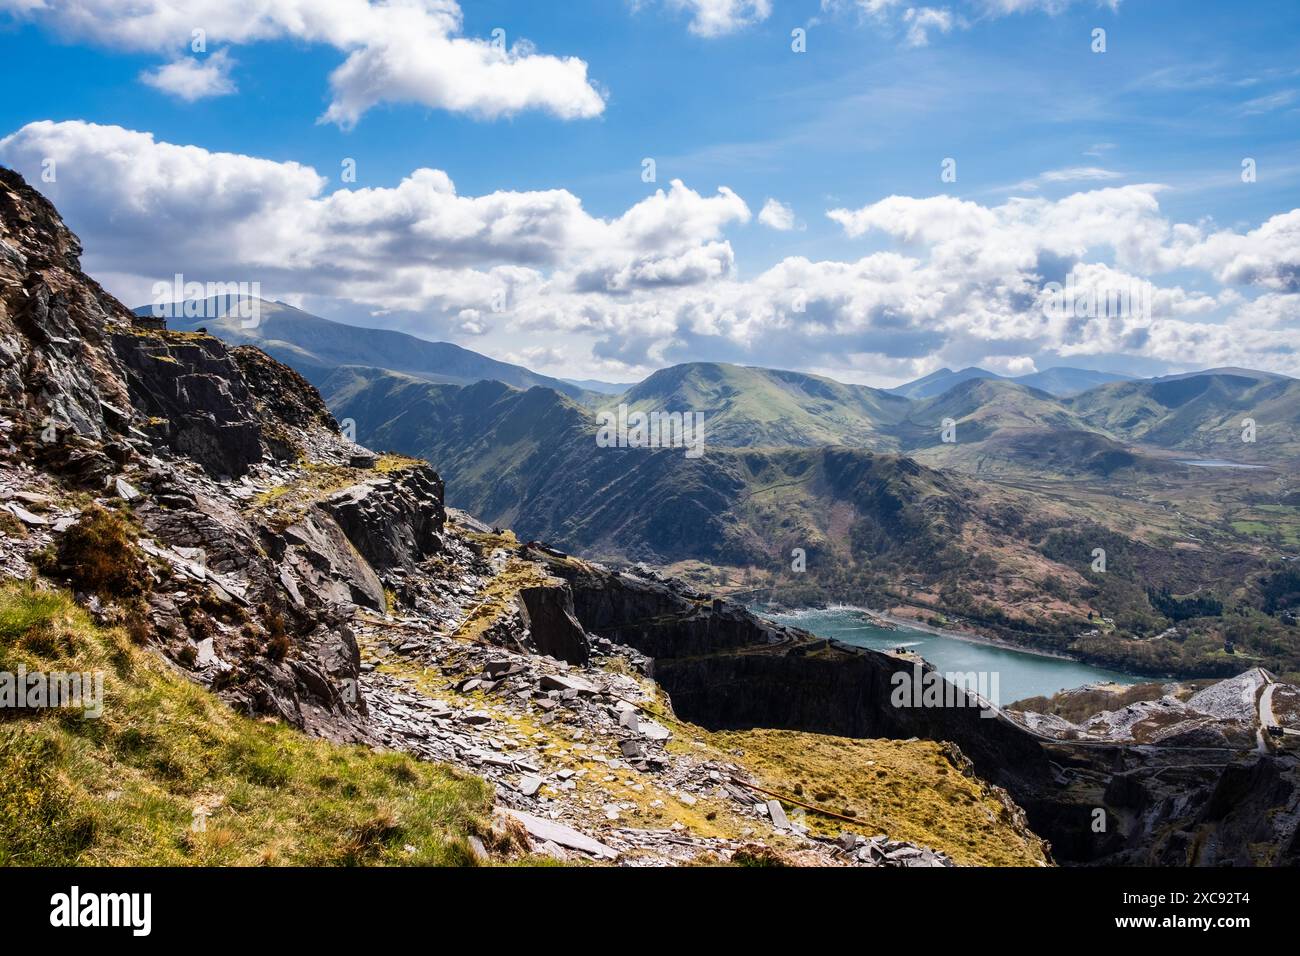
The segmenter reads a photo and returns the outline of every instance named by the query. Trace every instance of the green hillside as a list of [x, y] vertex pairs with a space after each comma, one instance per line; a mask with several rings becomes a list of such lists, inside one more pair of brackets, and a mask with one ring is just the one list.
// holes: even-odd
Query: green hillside
[[[310, 739], [288, 725], [241, 716], [160, 657], [135, 645], [121, 629], [97, 627], [67, 592], [38, 591], [29, 584], [10, 582], [0, 588], [0, 670], [103, 672], [106, 706], [100, 719], [84, 719], [80, 712], [43, 708], [16, 711], [0, 724], [0, 865], [128, 866], [237, 865], [475, 865], [468, 837], [490, 834], [491, 788], [482, 780], [399, 753], [382, 753]], [[194, 825], [200, 813], [212, 818], [203, 827]]]
[[733, 447], [856, 445], [881, 450], [897, 450], [898, 445], [890, 430], [902, 420], [911, 404], [907, 400], [870, 387], [848, 385], [815, 375], [718, 363], [688, 363], [660, 370], [627, 391], [617, 401], [626, 402], [633, 411], [697, 411], [705, 414], [707, 441], [714, 446]]
[[[1085, 424], [1121, 439], [1208, 457], [1265, 462], [1300, 457], [1300, 380], [1238, 370], [1217, 370], [1193, 375], [1104, 385], [1068, 400], [1066, 404]], [[1255, 443], [1242, 441], [1243, 420], [1248, 417], [1256, 422]]]

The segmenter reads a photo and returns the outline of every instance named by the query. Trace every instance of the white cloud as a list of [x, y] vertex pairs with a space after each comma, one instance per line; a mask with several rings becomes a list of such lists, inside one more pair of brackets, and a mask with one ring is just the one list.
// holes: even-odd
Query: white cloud
[[790, 206], [770, 197], [763, 206], [758, 216], [758, 221], [762, 224], [778, 231], [789, 231], [795, 228], [795, 216], [793, 210]]
[[[49, 194], [85, 242], [87, 269], [134, 304], [145, 303], [151, 283], [179, 271], [198, 281], [261, 281], [264, 293], [365, 325], [368, 319], [435, 338], [453, 338], [495, 356], [559, 347], [573, 364], [564, 374], [629, 378], [674, 361], [706, 359], [812, 369], [854, 381], [911, 378], [941, 365], [1016, 368], [1077, 355], [1130, 355], [1188, 366], [1237, 365], [1300, 373], [1300, 209], [1278, 214], [1246, 232], [1172, 221], [1160, 210], [1158, 185], [1097, 188], [1056, 199], [1014, 198], [993, 206], [947, 196], [891, 196], [861, 207], [828, 212], [848, 238], [870, 237], [874, 251], [851, 262], [788, 257], [755, 276], [741, 278], [727, 232], [753, 218], [746, 201], [725, 186], [707, 195], [676, 181], [611, 217], [592, 216], [567, 189], [461, 195], [445, 172], [420, 168], [394, 186], [340, 189], [310, 167], [158, 142], [150, 134], [77, 122], [40, 122], [0, 140], [0, 158]], [[1044, 286], [1069, 279], [1077, 286], [1100, 291], [1153, 281], [1148, 311], [1066, 317], [1043, 310]], [[42, 183], [38, 176], [43, 158], [57, 160], [58, 182]]]
[[141, 74], [140, 80], [163, 92], [188, 102], [193, 102], [200, 99], [231, 94], [237, 90], [229, 75], [233, 63], [226, 50], [220, 50], [203, 60], [192, 58], [182, 58]]
[[1202, 237], [1194, 232], [1187, 234], [1180, 251], [1181, 264], [1210, 272], [1222, 283], [1258, 285], [1279, 291], [1300, 292], [1300, 209], [1272, 217], [1259, 227], [1244, 234], [1223, 230]]
[[952, 30], [954, 22], [952, 12], [946, 8], [919, 7], [921, 8], [908, 8], [903, 15], [903, 20], [907, 24], [906, 41], [909, 46], [920, 47], [928, 45], [930, 30], [946, 34]]
[[346, 127], [354, 125], [367, 110], [381, 103], [413, 103], [489, 119], [540, 109], [568, 120], [602, 114], [605, 99], [587, 78], [587, 64], [578, 58], [537, 54], [528, 43], [502, 43], [462, 36], [462, 13], [455, 0], [278, 0], [138, 0], [127, 6], [119, 0], [0, 0], [0, 9], [44, 25], [61, 36], [120, 50], [175, 54], [191, 48], [195, 30], [203, 31], [206, 45], [238, 45], [286, 38], [334, 47], [345, 55], [344, 61], [331, 75], [332, 101], [321, 119]]
[[[1004, 16], [1021, 13], [1039, 12], [1054, 16], [1065, 12], [1076, 0], [974, 0], [973, 5], [983, 13], [992, 16]], [[1107, 8], [1113, 11], [1118, 10], [1121, 0], [1095, 0], [1094, 6]]]
[[517, 268], [510, 281], [546, 268], [565, 276], [588, 275], [588, 288], [612, 291], [717, 278], [729, 272], [734, 258], [728, 243], [718, 241], [728, 223], [749, 221], [750, 211], [742, 199], [726, 187], [707, 198], [675, 181], [609, 221], [588, 215], [577, 197], [564, 190], [461, 196], [444, 171], [418, 168], [394, 187], [326, 190], [327, 180], [304, 166], [157, 142], [150, 134], [80, 122], [32, 123], [0, 141], [0, 158], [21, 171], [39, 172], [43, 158], [56, 159], [59, 181], [45, 185], [51, 198], [92, 241], [94, 261], [110, 272], [123, 273], [157, 258], [161, 248], [186, 271], [240, 273], [261, 270], [291, 274], [320, 269], [319, 286], [392, 282], [398, 301], [436, 270]]
[[1124, 174], [1101, 167], [1091, 166], [1076, 166], [1046, 171], [1037, 176], [1014, 185], [1011, 190], [1035, 191], [1045, 184], [1110, 181], [1122, 178]]
[[1293, 89], [1286, 89], [1253, 99], [1243, 104], [1242, 112], [1248, 115], [1256, 115], [1265, 113], [1292, 105], [1300, 96], [1300, 92]]
[[714, 37], [735, 32], [751, 24], [765, 20], [772, 14], [771, 0], [668, 0], [672, 6], [690, 11], [692, 17], [689, 26], [691, 32], [702, 37]]

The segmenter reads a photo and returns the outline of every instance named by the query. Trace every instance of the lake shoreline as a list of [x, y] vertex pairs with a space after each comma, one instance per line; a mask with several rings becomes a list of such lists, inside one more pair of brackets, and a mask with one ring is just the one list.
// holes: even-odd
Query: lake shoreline
[[[848, 604], [836, 604], [820, 607], [792, 608], [778, 613], [785, 616], [811, 612], [828, 612], [841, 611], [863, 614], [880, 621], [897, 626], [962, 641], [1030, 655], [1092, 666], [1101, 666], [1083, 658], [1060, 652], [1028, 647], [974, 632], [939, 627], [889, 612]], [[1135, 677], [1143, 675], [1129, 674]]]
[[[928, 638], [951, 642], [947, 647], [968, 646], [972, 651], [960, 653], [961, 659], [993, 653], [1014, 655], [1024, 662], [1020, 668], [1004, 660], [1001, 665], [990, 662], [982, 666], [1008, 672], [1005, 668], [1039, 673], [1038, 690], [1014, 695], [1018, 699], [1034, 696], [1047, 696], [1065, 689], [1108, 684], [1136, 684], [1163, 678], [1126, 671], [1061, 652], [1029, 648], [985, 635], [917, 621], [890, 611], [882, 611], [851, 604], [837, 604], [823, 607], [788, 608], [780, 612], [766, 612], [766, 616], [844, 643], [887, 651], [891, 635], [898, 633], [898, 645]], [[951, 653], [941, 645], [921, 649], [918, 654], [940, 670], [979, 670], [981, 666], [952, 666]], [[1061, 683], [1053, 687], [1054, 679], [1043, 680], [1043, 667], [1055, 672], [1057, 664], [1066, 669], [1059, 676]], [[875, 632], [863, 636], [861, 645], [850, 633], [858, 630]]]

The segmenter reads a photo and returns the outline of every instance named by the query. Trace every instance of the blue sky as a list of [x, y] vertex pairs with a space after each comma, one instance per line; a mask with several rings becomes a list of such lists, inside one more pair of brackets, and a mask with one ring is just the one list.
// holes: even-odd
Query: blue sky
[[[317, 0], [333, 21], [299, 28], [286, 15], [253, 31], [215, 12], [244, 0], [176, 2], [183, 14], [124, 21], [108, 0], [0, 0], [0, 161], [17, 168], [53, 197], [87, 246], [86, 267], [133, 305], [178, 269], [200, 281], [260, 280], [262, 292], [350, 322], [388, 325], [522, 362], [549, 374], [629, 380], [672, 361], [725, 360], [800, 367], [846, 380], [889, 385], [946, 365], [980, 363], [1011, 373], [1065, 363], [1146, 373], [1223, 362], [1300, 373], [1300, 213], [1300, 39], [1300, 4], [966, 0], [925, 7], [896, 0], [578, 0], [565, 3], [423, 0], [420, 18], [391, 27], [367, 0]], [[1035, 292], [1073, 269], [1095, 282], [1149, 281], [1157, 288], [1153, 315], [1048, 324]], [[399, 195], [399, 185], [417, 169], [440, 170], [477, 209], [450, 209], [441, 184]], [[505, 30], [505, 88], [485, 68], [494, 29]], [[410, 67], [410, 63], [470, 56], [452, 75]], [[141, 78], [174, 61], [182, 73], [172, 81]], [[206, 51], [191, 53], [191, 26], [206, 25]], [[58, 159], [58, 180], [40, 183], [41, 159]], [[312, 242], [285, 233], [291, 221], [311, 222]], [[296, 180], [289, 163], [315, 171], [314, 187]], [[807, 30], [807, 52], [792, 52], [792, 29]], [[356, 160], [356, 183], [339, 180], [344, 158]], [[157, 158], [157, 143], [200, 149]], [[943, 159], [956, 160], [956, 182], [940, 181]], [[656, 182], [642, 181], [643, 159], [656, 160]], [[1255, 181], [1242, 182], [1242, 159], [1255, 160]], [[1105, 29], [1105, 53], [1092, 52], [1094, 29]], [[781, 216], [759, 216], [769, 199], [783, 204]], [[669, 197], [659, 208], [641, 207], [659, 189]], [[195, 230], [241, 237], [223, 245]], [[356, 75], [334, 74], [357, 56]], [[505, 308], [491, 293], [509, 286]]]

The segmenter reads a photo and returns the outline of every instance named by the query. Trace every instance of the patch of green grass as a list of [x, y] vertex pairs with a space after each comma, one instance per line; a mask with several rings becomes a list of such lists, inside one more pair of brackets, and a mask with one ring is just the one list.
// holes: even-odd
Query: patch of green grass
[[1249, 520], [1237, 520], [1232, 522], [1232, 527], [1237, 533], [1247, 535], [1261, 535], [1265, 534], [1270, 530], [1270, 526], [1261, 521]]
[[68, 595], [13, 582], [0, 588], [0, 669], [104, 672], [103, 717], [89, 720], [78, 710], [9, 711], [0, 720], [0, 865], [453, 865], [474, 863], [466, 837], [478, 833], [492, 846], [490, 789], [485, 782], [442, 765], [421, 763], [406, 755], [311, 740], [289, 726], [239, 716], [212, 694], [174, 674], [159, 658], [135, 646], [122, 630], [98, 628]]
[[394, 473], [425, 465], [426, 463], [423, 459], [392, 453], [386, 453], [380, 455], [376, 461], [374, 469], [377, 473], [385, 474]]

